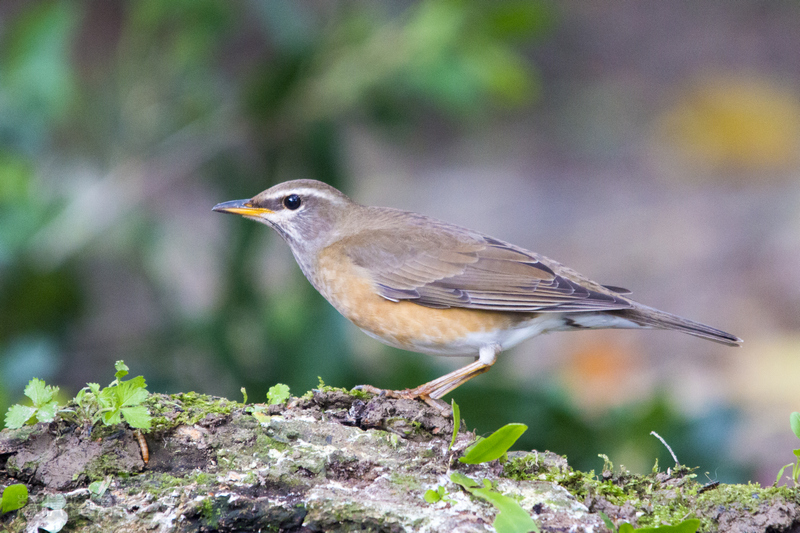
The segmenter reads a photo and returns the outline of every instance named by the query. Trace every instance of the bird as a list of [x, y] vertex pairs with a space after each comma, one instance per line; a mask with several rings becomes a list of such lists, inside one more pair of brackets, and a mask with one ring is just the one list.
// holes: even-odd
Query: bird
[[742, 339], [715, 328], [640, 304], [629, 298], [630, 291], [612, 285], [602, 285], [545, 256], [485, 234], [421, 214], [393, 208], [361, 205], [328, 184], [307, 178], [279, 183], [249, 199], [222, 202], [213, 207], [213, 211], [240, 215], [273, 228], [289, 246], [300, 269], [316, 290], [341, 314], [368, 335], [392, 347], [438, 356], [473, 356], [473, 362], [415, 388], [395, 391], [362, 384], [360, 389], [394, 398], [419, 399], [441, 408], [441, 398], [469, 380], [491, 369], [501, 352], [529, 338], [549, 332], [609, 328], [644, 328], [674, 330], [730, 346], [740, 346]]

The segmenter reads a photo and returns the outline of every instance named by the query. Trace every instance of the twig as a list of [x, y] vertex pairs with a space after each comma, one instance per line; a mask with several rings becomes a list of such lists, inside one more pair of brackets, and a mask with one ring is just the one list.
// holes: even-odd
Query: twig
[[652, 431], [649, 433], [657, 438], [658, 438], [667, 449], [671, 455], [674, 460], [676, 465], [681, 465], [672, 449], [667, 443], [659, 434], [654, 431]]

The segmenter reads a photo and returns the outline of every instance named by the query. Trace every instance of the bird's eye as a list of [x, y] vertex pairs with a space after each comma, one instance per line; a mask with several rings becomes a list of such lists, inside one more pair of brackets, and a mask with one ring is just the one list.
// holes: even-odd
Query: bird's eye
[[295, 210], [299, 208], [302, 202], [300, 196], [296, 194], [291, 194], [283, 199], [283, 206], [290, 210]]

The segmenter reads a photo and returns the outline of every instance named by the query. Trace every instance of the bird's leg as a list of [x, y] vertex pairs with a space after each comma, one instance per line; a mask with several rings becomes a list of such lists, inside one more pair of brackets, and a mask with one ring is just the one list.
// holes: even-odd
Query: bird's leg
[[361, 390], [394, 398], [415, 399], [420, 399], [432, 406], [441, 409], [439, 399], [467, 381], [489, 370], [496, 361], [497, 355], [500, 351], [500, 345], [487, 345], [480, 349], [478, 358], [473, 362], [461, 368], [415, 388], [398, 391], [379, 389], [373, 386], [365, 385], [357, 387]]
[[464, 383], [477, 376], [488, 371], [496, 361], [497, 355], [501, 349], [499, 345], [495, 344], [484, 346], [480, 349], [478, 358], [472, 363], [416, 388], [408, 391], [409, 394], [415, 394], [420, 397], [427, 395], [434, 399], [438, 399], [457, 388]]

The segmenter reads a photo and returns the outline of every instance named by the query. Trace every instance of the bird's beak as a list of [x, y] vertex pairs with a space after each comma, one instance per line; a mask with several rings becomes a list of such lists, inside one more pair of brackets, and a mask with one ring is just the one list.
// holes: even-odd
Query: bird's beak
[[235, 214], [252, 217], [258, 217], [264, 214], [270, 214], [274, 211], [264, 208], [252, 206], [251, 201], [248, 199], [245, 200], [236, 200], [220, 203], [214, 206], [212, 210], [218, 212]]

